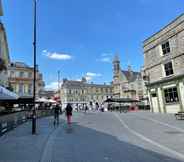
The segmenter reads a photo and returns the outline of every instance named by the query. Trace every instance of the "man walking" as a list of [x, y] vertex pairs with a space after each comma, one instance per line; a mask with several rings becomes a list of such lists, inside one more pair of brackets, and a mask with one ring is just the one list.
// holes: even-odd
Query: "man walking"
[[58, 127], [59, 123], [59, 115], [61, 111], [61, 109], [59, 105], [60, 104], [56, 104], [55, 108], [54, 109], [54, 126], [57, 125]]
[[66, 107], [66, 111], [67, 121], [68, 125], [71, 125], [71, 121], [72, 113], [73, 109], [70, 103], [68, 103]]

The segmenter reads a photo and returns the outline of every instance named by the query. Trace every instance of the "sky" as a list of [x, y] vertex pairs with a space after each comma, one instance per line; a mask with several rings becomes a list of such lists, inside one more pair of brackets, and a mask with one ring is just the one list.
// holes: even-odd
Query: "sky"
[[[46, 84], [46, 88], [52, 88], [57, 87], [57, 70], [61, 71], [61, 78], [66, 78], [74, 80], [79, 80], [83, 75], [87, 78], [89, 82], [102, 83], [107, 82], [111, 82], [113, 77], [112, 68], [112, 60], [115, 54], [119, 55], [122, 69], [126, 70], [128, 65], [131, 65], [133, 70], [138, 71], [144, 63], [143, 56], [143, 41], [166, 25], [171, 21], [184, 12], [184, 0], [38, 0], [37, 5], [38, 12], [37, 17], [37, 63], [41, 72], [43, 73], [44, 80]], [[22, 61], [31, 66], [33, 65], [33, 48], [32, 44], [33, 36], [33, 0], [3, 0], [3, 5], [4, 15], [1, 19], [4, 24], [6, 29], [9, 48], [11, 61]]]

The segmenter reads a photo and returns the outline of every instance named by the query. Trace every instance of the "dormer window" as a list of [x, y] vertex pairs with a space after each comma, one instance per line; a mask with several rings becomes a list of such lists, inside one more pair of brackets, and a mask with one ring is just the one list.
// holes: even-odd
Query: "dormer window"
[[162, 51], [163, 55], [165, 55], [169, 53], [170, 53], [170, 45], [168, 40], [167, 42], [163, 43], [162, 46]]

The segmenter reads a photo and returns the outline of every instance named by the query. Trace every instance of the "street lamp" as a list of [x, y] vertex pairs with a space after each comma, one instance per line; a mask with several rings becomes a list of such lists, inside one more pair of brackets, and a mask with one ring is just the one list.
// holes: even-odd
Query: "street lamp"
[[58, 72], [58, 93], [60, 89], [60, 75], [61, 71], [59, 69]]
[[34, 5], [33, 9], [34, 17], [33, 24], [34, 22], [33, 27], [33, 52], [34, 68], [34, 72], [33, 87], [33, 109], [32, 124], [32, 134], [36, 134], [36, 107], [35, 103], [36, 97], [36, 70], [37, 72], [36, 65], [36, 22], [37, 18], [36, 20], [37, 12], [37, 0], [33, 0]]

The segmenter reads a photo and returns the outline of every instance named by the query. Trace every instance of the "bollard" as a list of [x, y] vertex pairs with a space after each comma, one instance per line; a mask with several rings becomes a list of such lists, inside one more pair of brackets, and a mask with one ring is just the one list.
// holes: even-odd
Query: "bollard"
[[22, 122], [26, 122], [26, 117], [24, 116], [22, 116]]
[[7, 132], [8, 129], [7, 128], [8, 125], [7, 122], [3, 122], [5, 123], [1, 123], [1, 134], [5, 134], [3, 133]]
[[18, 124], [18, 120], [16, 116], [14, 118], [14, 126], [13, 124], [14, 128], [16, 128]]

